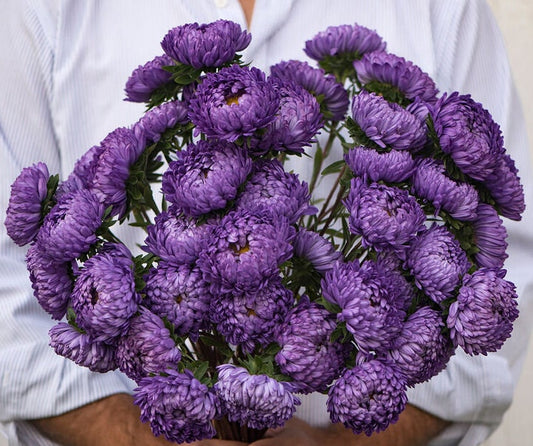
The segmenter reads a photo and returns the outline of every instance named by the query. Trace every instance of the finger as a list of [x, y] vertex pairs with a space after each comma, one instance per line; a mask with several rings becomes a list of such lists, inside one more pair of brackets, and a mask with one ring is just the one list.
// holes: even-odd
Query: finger
[[285, 426], [281, 426], [281, 427], [269, 429], [266, 431], [263, 437], [266, 438], [274, 437], [278, 435], [286, 429], [286, 427]]
[[252, 443], [248, 446], [283, 446], [284, 443], [280, 442], [278, 438], [263, 438]]
[[213, 440], [204, 440], [198, 443], [198, 446], [243, 446], [247, 445], [247, 443], [239, 442], [240, 441], [222, 440], [215, 439]]

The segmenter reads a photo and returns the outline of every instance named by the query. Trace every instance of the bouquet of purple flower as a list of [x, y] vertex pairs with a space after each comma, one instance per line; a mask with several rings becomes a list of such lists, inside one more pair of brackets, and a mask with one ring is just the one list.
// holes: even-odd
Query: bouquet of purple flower
[[[146, 114], [130, 128], [117, 128], [78, 161], [69, 177], [60, 183], [42, 162], [24, 169], [14, 183], [5, 224], [12, 239], [19, 245], [30, 244], [26, 260], [36, 299], [58, 324], [50, 330], [50, 345], [59, 354], [96, 372], [118, 369], [137, 382], [135, 401], [154, 433], [177, 443], [213, 437], [249, 440], [289, 420], [300, 402], [297, 393], [326, 392], [331, 420], [368, 435], [395, 422], [406, 403], [406, 388], [427, 380], [443, 370], [458, 345], [472, 356], [498, 350], [509, 336], [518, 313], [514, 284], [505, 280], [506, 233], [501, 216], [519, 221], [525, 200], [513, 160], [505, 152], [501, 130], [486, 110], [469, 96], [458, 93], [439, 95], [433, 80], [413, 63], [387, 52], [385, 43], [375, 32], [358, 25], [327, 28], [305, 44], [305, 52], [319, 67], [291, 59], [272, 66], [269, 74], [243, 64], [238, 53], [248, 45], [252, 37], [233, 22], [219, 21], [205, 25], [190, 24], [171, 29], [161, 42], [165, 53], [137, 68], [126, 83], [126, 100], [148, 103]], [[141, 252], [123, 244], [112, 231], [114, 224], [130, 224], [146, 232]], [[312, 175], [307, 183], [285, 168], [286, 160], [312, 158]]]

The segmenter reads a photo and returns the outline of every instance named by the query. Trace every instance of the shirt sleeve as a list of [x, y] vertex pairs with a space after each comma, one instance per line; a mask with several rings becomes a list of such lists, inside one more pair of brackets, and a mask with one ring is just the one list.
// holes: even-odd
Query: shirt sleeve
[[[57, 415], [113, 393], [130, 391], [131, 383], [119, 373], [98, 374], [81, 367], [55, 354], [49, 346], [48, 330], [55, 324], [39, 306], [33, 295], [25, 265], [25, 249], [16, 246], [2, 228], [0, 238], [0, 422], [6, 425], [21, 420]], [[61, 158], [56, 139], [50, 105], [54, 98], [53, 67], [58, 44], [55, 40], [57, 25], [57, 10], [55, 2], [11, 0], [3, 3], [0, 18], [0, 140], [0, 203], [3, 223], [9, 198], [10, 186], [22, 168], [39, 161], [46, 162], [51, 172], [60, 172]]]
[[512, 336], [498, 352], [486, 356], [470, 357], [459, 350], [442, 373], [427, 383], [419, 385], [408, 393], [410, 402], [438, 416], [456, 423], [431, 445], [457, 444], [464, 445], [477, 444], [485, 439], [500, 423], [504, 413], [511, 403], [513, 393], [527, 349], [532, 318], [533, 285], [530, 267], [533, 263], [533, 217], [530, 207], [533, 196], [533, 185], [529, 174], [531, 163], [525, 123], [520, 102], [513, 80], [502, 37], [488, 5], [484, 0], [456, 0], [447, 2], [432, 1], [433, 36], [437, 63], [437, 83], [443, 92], [459, 91], [463, 94], [470, 94], [487, 109], [501, 126], [507, 151], [515, 161], [524, 186], [527, 208], [521, 222], [505, 220], [508, 236], [508, 258], [504, 266], [508, 272], [506, 278], [516, 284], [519, 297], [520, 316], [515, 324]]

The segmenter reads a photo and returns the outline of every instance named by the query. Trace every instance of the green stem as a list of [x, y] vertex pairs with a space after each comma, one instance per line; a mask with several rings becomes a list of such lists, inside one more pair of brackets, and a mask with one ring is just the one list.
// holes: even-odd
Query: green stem
[[102, 239], [103, 237], [106, 241], [119, 244], [124, 244], [109, 228], [105, 230], [105, 231], [102, 235]]
[[213, 424], [217, 432], [217, 438], [222, 440], [235, 441], [240, 441], [247, 444], [252, 443], [262, 438], [267, 429], [261, 429], [259, 430], [250, 428], [245, 425], [241, 425], [237, 422], [230, 422], [225, 415], [220, 419], [214, 420]]
[[[339, 174], [322, 207], [320, 212], [317, 217], [317, 221], [315, 227], [315, 228], [322, 219], [335, 207], [328, 209], [328, 206], [334, 196], [336, 191], [340, 184], [340, 181], [344, 174], [347, 166], [344, 166], [339, 173]], [[337, 195], [337, 197], [336, 204], [339, 200]]]
[[350, 233], [349, 237], [343, 240], [343, 243], [340, 249], [340, 251], [346, 256], [351, 251], [354, 246], [356, 242], [360, 243], [360, 236], [354, 236], [356, 235]]
[[209, 365], [210, 372], [214, 372], [218, 364], [219, 364], [216, 352], [216, 349], [213, 348], [204, 344], [200, 338], [196, 343], [194, 349], [198, 352], [198, 356], [200, 360], [208, 361]]
[[153, 193], [149, 181], [145, 186], [145, 190], [150, 192], [144, 194], [144, 198], [147, 206], [156, 214], [154, 215], [158, 215], [160, 214], [160, 210], [153, 197]]
[[341, 186], [337, 195], [336, 201], [329, 211], [329, 215], [327, 219], [324, 223], [324, 225], [319, 234], [323, 236], [326, 231], [331, 223], [336, 217], [339, 209], [339, 205], [340, 205], [343, 198], [344, 193], [346, 189], [345, 188]]
[[[320, 172], [321, 172], [324, 161], [329, 155], [334, 142], [337, 136], [336, 128], [338, 123], [334, 122], [331, 126], [329, 130], [329, 136], [325, 146], [324, 147], [321, 162], [316, 166], [315, 166], [309, 186], [309, 192], [312, 194], [317, 183]], [[318, 144], [317, 150], [322, 150]]]
[[362, 244], [361, 246], [361, 240], [359, 240], [359, 242], [354, 246], [349, 251], [345, 256], [345, 260], [347, 261], [351, 261], [357, 259], [355, 258], [360, 258], [364, 251], [365, 250], [361, 251]]
[[179, 347], [182, 352], [182, 356], [185, 356], [191, 360], [195, 360], [198, 356], [197, 352], [194, 349], [192, 350], [188, 347], [185, 341], [181, 341], [183, 342], [179, 342]]
[[146, 210], [143, 210], [143, 217], [145, 221], [148, 225], [151, 225], [152, 223], [151, 219]]

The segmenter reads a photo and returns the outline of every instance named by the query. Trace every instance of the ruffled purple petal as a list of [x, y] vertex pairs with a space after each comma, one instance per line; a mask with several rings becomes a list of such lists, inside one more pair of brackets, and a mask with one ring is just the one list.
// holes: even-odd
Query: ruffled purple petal
[[11, 194], [6, 214], [5, 224], [7, 233], [17, 245], [22, 246], [31, 242], [34, 240], [40, 227], [42, 219], [42, 205], [47, 195], [47, 184], [50, 176], [46, 164], [42, 163], [37, 163], [30, 167], [24, 168], [11, 186]]

